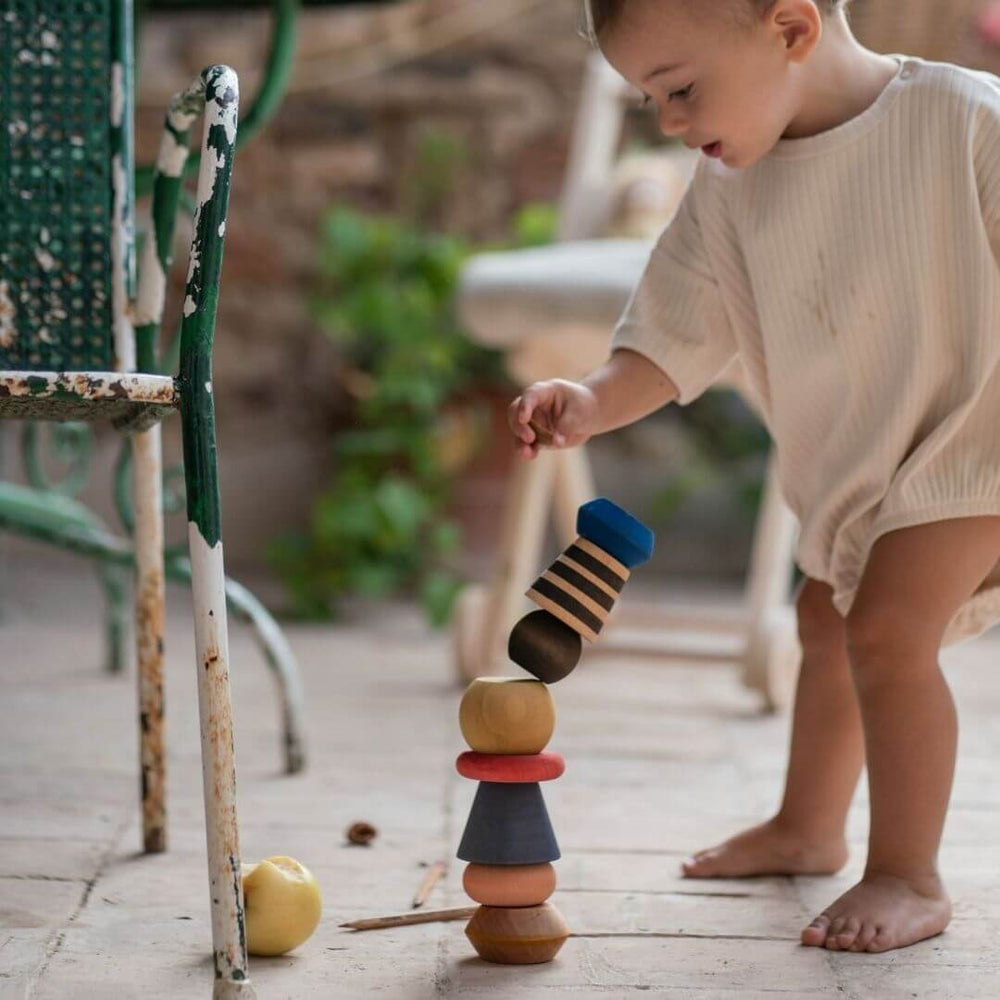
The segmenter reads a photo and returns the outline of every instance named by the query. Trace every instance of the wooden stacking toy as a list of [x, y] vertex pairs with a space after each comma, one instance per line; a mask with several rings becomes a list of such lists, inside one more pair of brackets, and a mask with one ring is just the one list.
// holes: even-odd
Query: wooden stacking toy
[[508, 641], [508, 653], [513, 660], [544, 683], [555, 683], [569, 674], [579, 662], [583, 640], [596, 641], [616, 603], [633, 568], [648, 560], [652, 553], [654, 538], [650, 529], [609, 500], [600, 498], [583, 505], [578, 512], [577, 527], [578, 537], [534, 583], [526, 594], [542, 609], [524, 616], [515, 626]]
[[582, 654], [582, 640], [596, 641], [633, 568], [651, 557], [653, 532], [607, 499], [598, 499], [580, 507], [577, 522], [578, 538], [534, 584], [527, 594], [540, 607], [520, 620], [511, 632], [508, 647], [509, 657], [536, 678], [478, 678], [468, 686], [460, 707], [460, 727], [470, 750], [460, 754], [455, 765], [461, 775], [480, 782], [457, 853], [467, 864], [462, 881], [467, 894], [480, 905], [466, 928], [466, 935], [483, 960], [504, 964], [531, 964], [552, 961], [571, 931], [550, 898], [557, 884], [552, 862], [561, 856], [539, 784], [562, 776], [566, 765], [561, 755], [545, 750], [555, 728], [555, 708], [547, 685], [563, 679], [576, 668]]

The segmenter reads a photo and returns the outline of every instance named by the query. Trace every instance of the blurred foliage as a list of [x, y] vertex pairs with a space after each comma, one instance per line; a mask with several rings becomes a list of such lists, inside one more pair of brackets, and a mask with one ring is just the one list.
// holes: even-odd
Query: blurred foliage
[[403, 212], [416, 226], [425, 227], [436, 222], [450, 194], [455, 188], [462, 173], [469, 168], [472, 159], [467, 143], [462, 137], [447, 129], [434, 126], [425, 126], [417, 140], [415, 168], [407, 176], [402, 192]]
[[661, 523], [669, 521], [682, 505], [697, 497], [699, 493], [724, 481], [749, 521], [755, 517], [763, 491], [765, 465], [771, 442], [767, 430], [734, 390], [718, 390], [706, 393], [676, 413], [676, 418], [681, 421], [687, 438], [693, 445], [694, 456], [683, 469], [675, 472], [655, 495], [651, 507], [651, 518]]
[[400, 593], [417, 593], [432, 623], [445, 622], [461, 584], [453, 563], [461, 543], [460, 527], [445, 516], [455, 464], [455, 422], [445, 419], [461, 394], [477, 386], [505, 384], [499, 355], [473, 344], [461, 331], [451, 311], [452, 293], [468, 248], [458, 239], [424, 233], [409, 223], [390, 218], [367, 217], [345, 208], [335, 208], [323, 219], [320, 237], [320, 282], [312, 305], [317, 319], [338, 348], [343, 361], [342, 382], [353, 400], [353, 426], [339, 433], [334, 445], [335, 469], [330, 484], [315, 502], [307, 532], [275, 540], [269, 553], [292, 598], [294, 613], [306, 617], [328, 617], [336, 612], [338, 599], [349, 594], [379, 598]]
[[520, 208], [515, 216], [513, 226], [513, 238], [515, 246], [523, 248], [547, 245], [555, 241], [558, 222], [558, 206], [553, 203], [528, 203]]

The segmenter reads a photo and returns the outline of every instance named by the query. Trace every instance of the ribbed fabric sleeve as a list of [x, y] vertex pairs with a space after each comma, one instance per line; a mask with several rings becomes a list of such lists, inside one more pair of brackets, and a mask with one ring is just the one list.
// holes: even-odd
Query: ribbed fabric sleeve
[[[702, 393], [737, 354], [775, 442], [783, 493], [802, 525], [795, 555], [805, 574], [832, 585], [837, 610], [848, 613], [875, 539], [887, 531], [936, 520], [1000, 512], [1000, 80], [991, 75], [898, 56], [899, 71], [872, 105], [856, 118], [809, 139], [782, 140], [764, 160], [741, 172], [704, 159], [675, 219], [661, 238], [613, 338], [613, 345], [644, 353], [680, 386], [682, 404]], [[945, 641], [968, 637], [1000, 619], [1000, 569], [954, 620]]]
[[652, 252], [644, 274], [615, 332], [613, 348], [630, 348], [648, 357], [670, 376], [680, 391], [680, 403], [686, 404], [703, 393], [733, 359], [737, 350], [723, 305], [723, 298], [710, 266], [698, 221], [696, 202], [699, 179], [697, 174], [671, 224], [663, 233]]

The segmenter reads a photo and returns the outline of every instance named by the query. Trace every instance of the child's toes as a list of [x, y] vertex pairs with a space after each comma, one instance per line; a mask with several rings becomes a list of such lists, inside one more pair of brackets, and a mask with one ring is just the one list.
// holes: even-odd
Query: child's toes
[[830, 950], [840, 950], [840, 936], [846, 926], [848, 918], [841, 916], [833, 919], [828, 927], [826, 939], [824, 943], [826, 948]]
[[861, 921], [855, 917], [850, 917], [842, 928], [837, 934], [838, 945], [841, 950], [852, 950], [855, 942], [861, 929]]
[[876, 924], [869, 922], [864, 922], [857, 936], [850, 949], [855, 952], [864, 952], [875, 937], [877, 932]]
[[882, 952], [889, 950], [895, 946], [890, 934], [887, 929], [879, 927], [876, 933], [868, 945], [866, 950], [873, 953]]
[[809, 946], [819, 947], [823, 945], [826, 939], [830, 921], [829, 917], [825, 914], [821, 914], [802, 931], [801, 938], [802, 944]]
[[715, 856], [713, 851], [709, 850], [699, 852], [683, 861], [681, 867], [683, 874], [687, 876], [697, 875], [698, 876], [711, 874], [713, 869], [713, 863]]

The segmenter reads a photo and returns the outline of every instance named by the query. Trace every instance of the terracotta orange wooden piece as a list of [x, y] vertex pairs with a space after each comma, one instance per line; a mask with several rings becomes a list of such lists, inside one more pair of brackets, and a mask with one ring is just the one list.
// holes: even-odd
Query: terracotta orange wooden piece
[[459, 774], [469, 779], [499, 783], [535, 783], [559, 778], [565, 772], [565, 760], [559, 753], [545, 752], [529, 755], [489, 754], [466, 750], [457, 758], [456, 765]]
[[527, 907], [541, 905], [551, 896], [556, 887], [556, 872], [552, 864], [514, 865], [496, 866], [471, 863], [467, 865], [463, 874], [463, 886], [467, 895], [478, 903], [496, 907]]
[[551, 739], [555, 724], [555, 707], [548, 689], [542, 682], [534, 679], [484, 677], [475, 679], [467, 689], [461, 703], [459, 717], [461, 730], [470, 748], [481, 753], [530, 755], [540, 753]]
[[499, 964], [534, 964], [547, 962], [553, 959], [569, 935], [569, 928], [559, 911], [549, 902], [536, 906], [517, 908], [481, 906], [466, 927], [466, 935], [482, 959]]

